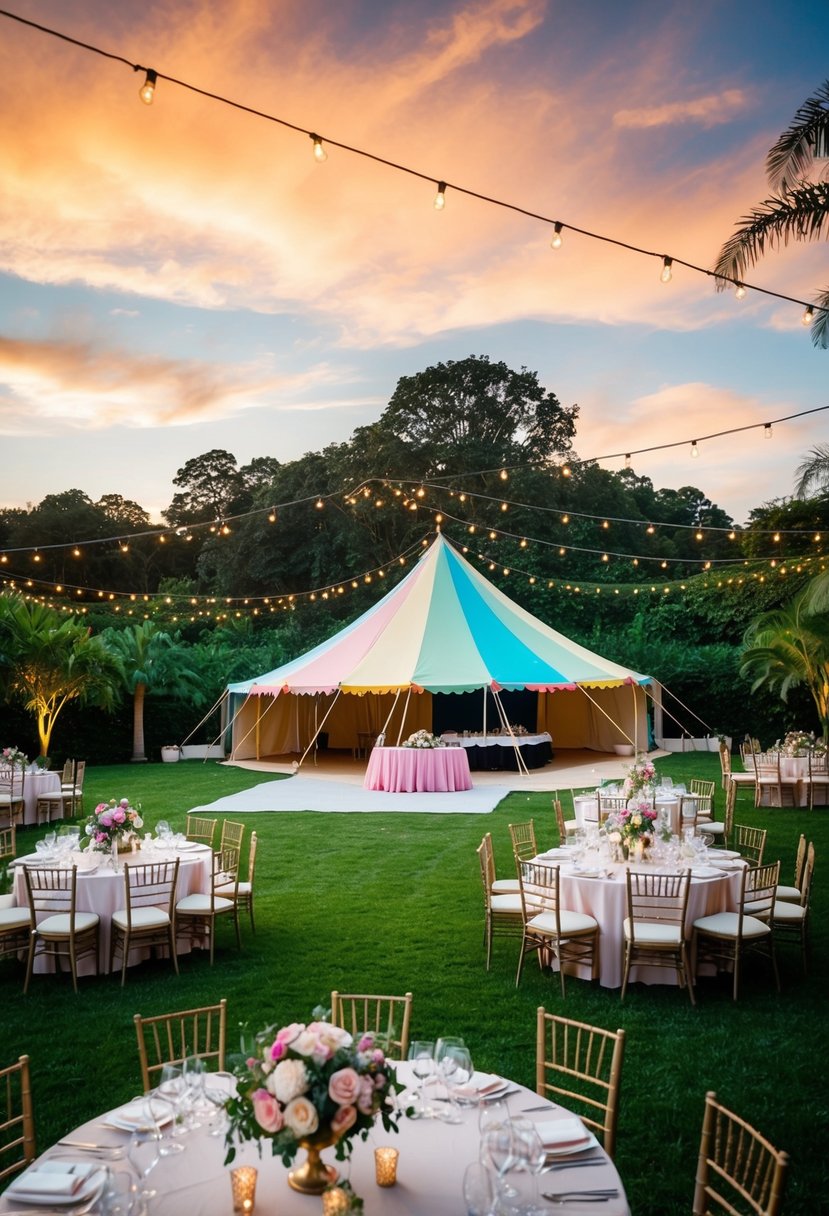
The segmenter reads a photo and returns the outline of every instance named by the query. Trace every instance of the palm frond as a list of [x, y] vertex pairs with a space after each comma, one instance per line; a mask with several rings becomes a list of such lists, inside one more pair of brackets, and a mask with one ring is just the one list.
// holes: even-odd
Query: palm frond
[[797, 479], [794, 490], [795, 498], [804, 499], [812, 496], [811, 491], [816, 488], [820, 492], [829, 490], [829, 444], [818, 444], [810, 450], [807, 456], [795, 470], [795, 475]]
[[829, 288], [819, 294], [815, 301], [815, 318], [811, 327], [811, 335], [814, 346], [825, 349], [829, 346]]
[[786, 191], [805, 178], [813, 162], [816, 137], [829, 135], [829, 79], [818, 88], [814, 95], [808, 98], [795, 114], [791, 124], [782, 134], [767, 155], [766, 168], [770, 184], [774, 189]]
[[808, 241], [822, 239], [829, 233], [829, 186], [825, 183], [801, 183], [798, 187], [779, 197], [772, 197], [756, 207], [743, 220], [731, 238], [723, 245], [713, 271], [718, 280], [717, 286], [720, 291], [730, 282], [742, 281], [748, 268], [756, 264], [768, 248], [775, 248], [780, 244], [787, 245], [790, 239]]

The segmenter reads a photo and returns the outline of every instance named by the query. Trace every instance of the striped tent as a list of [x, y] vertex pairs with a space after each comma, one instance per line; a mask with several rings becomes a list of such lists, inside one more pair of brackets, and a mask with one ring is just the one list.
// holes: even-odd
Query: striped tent
[[615, 744], [645, 741], [644, 689], [651, 680], [580, 646], [526, 611], [497, 589], [439, 534], [407, 576], [374, 606], [328, 640], [289, 663], [253, 679], [229, 685], [234, 758], [301, 752], [323, 727], [333, 748], [355, 748], [361, 736], [385, 732], [387, 742], [395, 742], [398, 734], [432, 725], [432, 694], [523, 691], [538, 693], [537, 730], [549, 730], [557, 747], [591, 747], [605, 752]]

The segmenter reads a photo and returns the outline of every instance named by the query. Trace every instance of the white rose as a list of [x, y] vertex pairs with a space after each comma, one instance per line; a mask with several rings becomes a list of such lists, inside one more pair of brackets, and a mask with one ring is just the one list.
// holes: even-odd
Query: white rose
[[308, 1072], [305, 1065], [301, 1060], [287, 1059], [278, 1063], [274, 1071], [268, 1078], [267, 1086], [270, 1091], [281, 1103], [286, 1104], [306, 1092], [309, 1086]]
[[307, 1098], [301, 1096], [296, 1098], [287, 1105], [284, 1112], [285, 1125], [298, 1137], [314, 1134], [319, 1125], [319, 1118], [316, 1108]]

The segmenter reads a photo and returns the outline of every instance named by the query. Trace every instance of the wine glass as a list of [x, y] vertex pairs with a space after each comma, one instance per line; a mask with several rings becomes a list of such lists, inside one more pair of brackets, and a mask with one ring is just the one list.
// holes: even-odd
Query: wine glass
[[545, 1210], [537, 1192], [537, 1178], [546, 1162], [546, 1154], [536, 1127], [530, 1120], [522, 1117], [514, 1117], [508, 1122], [513, 1138], [514, 1163], [512, 1169], [515, 1173], [526, 1175], [521, 1181], [522, 1191], [527, 1190], [516, 1206], [516, 1210], [526, 1216], [544, 1216]]
[[467, 1211], [467, 1216], [490, 1216], [493, 1211], [496, 1197], [496, 1188], [495, 1181], [488, 1167], [479, 1162], [474, 1162], [469, 1165], [465, 1171], [463, 1183], [463, 1195]]
[[187, 1123], [190, 1130], [201, 1126], [209, 1111], [210, 1104], [205, 1097], [205, 1067], [204, 1060], [198, 1056], [192, 1055], [185, 1058], [182, 1064], [182, 1075], [185, 1087], [185, 1093], [184, 1102], [187, 1113]]
[[161, 1138], [160, 1151], [162, 1156], [174, 1155], [184, 1150], [185, 1146], [181, 1139], [186, 1130], [182, 1114], [182, 1105], [186, 1092], [186, 1084], [180, 1067], [172, 1064], [164, 1064], [161, 1071], [159, 1084], [153, 1100], [166, 1104], [170, 1114], [169, 1122], [170, 1134]]
[[139, 1216], [147, 1210], [148, 1202], [157, 1194], [156, 1189], [147, 1185], [147, 1178], [161, 1158], [160, 1147], [161, 1133], [155, 1121], [149, 1100], [146, 1104], [147, 1123], [133, 1129], [127, 1148], [127, 1156], [136, 1176], [135, 1195], [139, 1205], [138, 1212]]
[[507, 1103], [502, 1098], [488, 1100], [481, 1098], [478, 1108], [478, 1127], [482, 1137], [490, 1127], [506, 1123], [509, 1117]]
[[424, 1102], [423, 1093], [428, 1080], [435, 1075], [435, 1043], [431, 1041], [414, 1041], [409, 1045], [408, 1059], [412, 1064], [412, 1069], [418, 1081], [414, 1094], [416, 1105], [413, 1118], [429, 1118], [434, 1117], [434, 1111]]
[[494, 1171], [498, 1180], [498, 1194], [506, 1198], [514, 1197], [517, 1193], [506, 1181], [506, 1175], [513, 1167], [515, 1162], [513, 1133], [508, 1121], [504, 1123], [490, 1125], [481, 1137], [479, 1156], [481, 1164]]
[[460, 1090], [469, 1082], [473, 1074], [473, 1069], [470, 1052], [467, 1047], [452, 1044], [441, 1047], [442, 1053], [437, 1064], [445, 1084], [447, 1095], [450, 1105], [449, 1111], [444, 1114], [445, 1121], [456, 1123], [461, 1121], [459, 1106]]

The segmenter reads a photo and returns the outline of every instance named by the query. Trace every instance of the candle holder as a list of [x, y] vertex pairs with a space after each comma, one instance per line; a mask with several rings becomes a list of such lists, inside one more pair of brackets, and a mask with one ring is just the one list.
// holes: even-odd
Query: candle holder
[[322, 1193], [322, 1208], [323, 1216], [344, 1216], [349, 1212], [350, 1202], [348, 1195], [341, 1187], [334, 1187]]
[[254, 1211], [256, 1185], [258, 1172], [255, 1167], [243, 1166], [231, 1170], [230, 1172], [233, 1200], [233, 1212], [239, 1216], [246, 1216]]
[[397, 1180], [397, 1167], [399, 1152], [395, 1147], [379, 1147], [374, 1150], [376, 1182], [379, 1187], [390, 1187], [395, 1185]]

